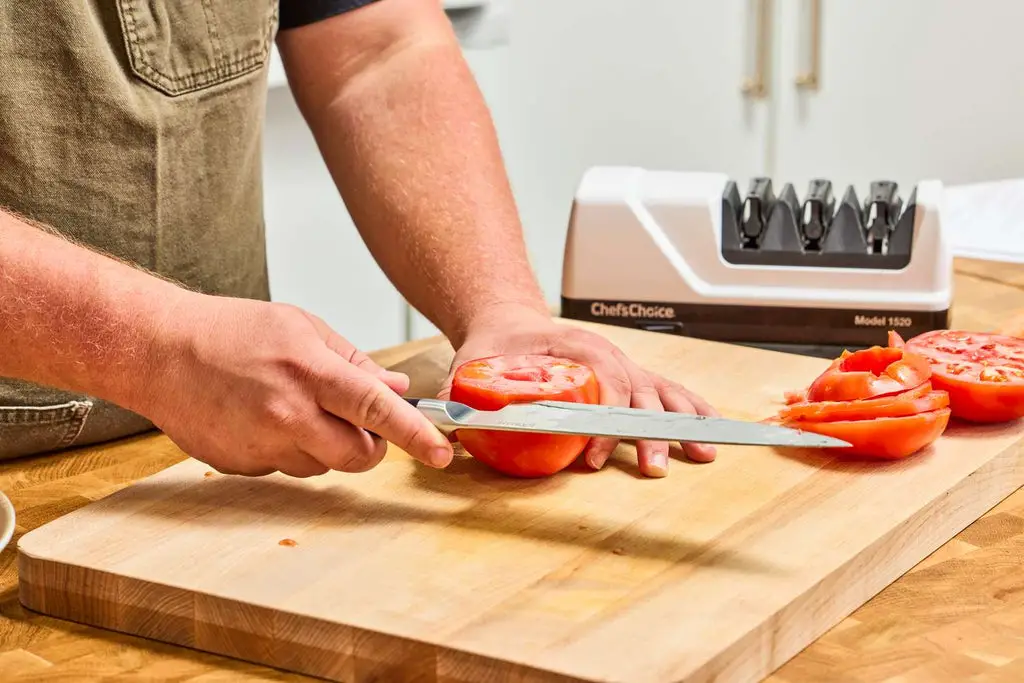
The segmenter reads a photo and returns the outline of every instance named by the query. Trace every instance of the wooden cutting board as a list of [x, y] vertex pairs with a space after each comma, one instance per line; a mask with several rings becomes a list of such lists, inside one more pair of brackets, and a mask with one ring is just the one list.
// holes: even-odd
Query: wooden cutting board
[[[29, 608], [56, 616], [345, 682], [368, 682], [729, 681], [759, 681], [1023, 483], [1022, 425], [979, 427], [953, 424], [935, 446], [903, 462], [858, 462], [817, 451], [721, 446], [715, 463], [701, 465], [675, 460], [664, 480], [638, 477], [633, 447], [622, 445], [605, 469], [595, 474], [579, 468], [542, 481], [505, 479], [465, 456], [443, 472], [421, 467], [396, 448], [371, 472], [296, 480], [281, 476], [246, 478], [214, 474], [199, 461], [186, 461], [24, 535], [18, 544], [21, 600]], [[636, 360], [699, 391], [729, 417], [757, 420], [776, 411], [784, 390], [802, 387], [827, 365], [826, 361], [617, 328], [599, 328]], [[433, 395], [446, 370], [452, 351], [446, 346], [400, 364], [413, 378], [415, 395]]]

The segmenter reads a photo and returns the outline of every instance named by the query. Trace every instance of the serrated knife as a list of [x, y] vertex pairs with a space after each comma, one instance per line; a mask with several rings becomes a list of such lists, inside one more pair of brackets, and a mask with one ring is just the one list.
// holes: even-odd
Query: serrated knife
[[850, 443], [830, 437], [770, 424], [688, 414], [556, 401], [511, 404], [495, 411], [476, 410], [462, 403], [429, 398], [406, 398], [408, 402], [417, 408], [443, 433], [448, 434], [459, 429], [479, 429], [557, 434], [571, 434], [634, 440], [655, 440], [723, 444], [825, 448], [850, 447]]

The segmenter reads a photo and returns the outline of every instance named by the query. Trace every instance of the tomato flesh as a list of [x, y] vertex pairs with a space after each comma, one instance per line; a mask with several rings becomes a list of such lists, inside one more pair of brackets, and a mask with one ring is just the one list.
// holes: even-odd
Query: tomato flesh
[[786, 391], [786, 404], [769, 422], [833, 437], [848, 442], [851, 446], [838, 450], [842, 454], [889, 460], [907, 457], [931, 444], [944, 432], [951, 414], [949, 393], [932, 385], [932, 368], [926, 358], [910, 350], [898, 333], [890, 330], [887, 347], [876, 346], [852, 353], [845, 351], [812, 381], [806, 392]]
[[814, 380], [807, 391], [807, 401], [845, 401], [871, 398], [901, 393], [919, 386], [928, 380], [930, 372], [928, 362], [922, 357], [900, 348], [875, 346], [852, 353], [845, 353], [833, 362], [830, 367]]
[[781, 419], [795, 421], [803, 420], [820, 421], [863, 420], [878, 417], [900, 417], [948, 407], [950, 399], [946, 392], [933, 390], [929, 381], [916, 388], [899, 394], [869, 399], [860, 399], [849, 401], [835, 401], [803, 402], [791, 404], [782, 409], [779, 414]]
[[[543, 355], [506, 355], [471, 360], [459, 366], [454, 374], [450, 399], [480, 410], [496, 410], [508, 404], [550, 400], [598, 404], [600, 392], [596, 374], [588, 367], [567, 359]], [[582, 452], [590, 440], [587, 436], [465, 429], [456, 431], [456, 438], [472, 457], [507, 475], [519, 477], [539, 477], [552, 475], [568, 467]]]
[[843, 453], [857, 456], [882, 459], [900, 459], [916, 453], [932, 443], [943, 433], [948, 424], [951, 412], [949, 407], [897, 417], [877, 417], [869, 419], [826, 421], [803, 421], [798, 423], [800, 429], [843, 440], [852, 445], [842, 449]]
[[1024, 340], [1006, 335], [949, 330], [938, 330], [924, 333], [907, 341], [905, 347], [929, 361], [934, 386], [949, 393], [952, 416], [967, 421], [985, 423], [1005, 422], [1024, 417]]

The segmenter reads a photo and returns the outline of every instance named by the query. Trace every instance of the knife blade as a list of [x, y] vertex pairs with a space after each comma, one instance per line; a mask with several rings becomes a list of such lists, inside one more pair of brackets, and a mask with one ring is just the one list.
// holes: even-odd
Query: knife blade
[[448, 434], [458, 429], [480, 429], [504, 431], [583, 435], [624, 439], [673, 441], [723, 444], [831, 448], [852, 446], [845, 441], [817, 434], [775, 425], [716, 417], [708, 417], [690, 414], [557, 401], [510, 404], [496, 411], [477, 410], [461, 403], [428, 398], [407, 398], [406, 400], [418, 409], [442, 432]]

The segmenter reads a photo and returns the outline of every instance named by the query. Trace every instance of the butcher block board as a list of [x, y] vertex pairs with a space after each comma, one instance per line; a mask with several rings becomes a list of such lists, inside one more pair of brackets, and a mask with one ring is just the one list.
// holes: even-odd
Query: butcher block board
[[[600, 473], [579, 467], [544, 480], [507, 479], [462, 455], [444, 472], [420, 466], [396, 448], [371, 472], [298, 480], [279, 475], [257, 478], [220, 475], [196, 460], [183, 462], [28, 533], [18, 542], [21, 601], [28, 607], [51, 615], [339, 681], [460, 683], [578, 681], [650, 682], [755, 681], [767, 675], [1024, 483], [1021, 424], [972, 428], [954, 423], [936, 445], [902, 462], [862, 462], [819, 451], [723, 446], [710, 465], [674, 460], [665, 479], [638, 477], [633, 446], [623, 444]], [[572, 323], [601, 330], [636, 360], [704, 395], [727, 416], [755, 420], [777, 411], [784, 391], [806, 385], [828, 361], [624, 329]], [[399, 365], [413, 377], [413, 395], [433, 395], [452, 357], [445, 343]]]

